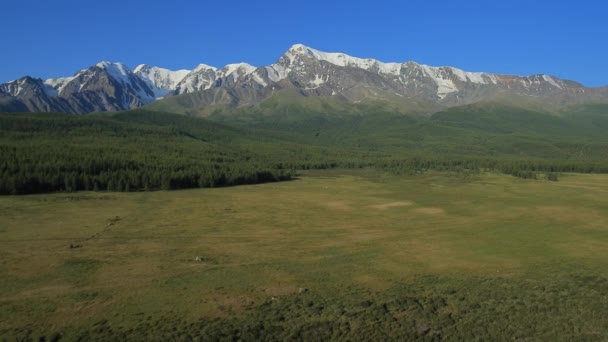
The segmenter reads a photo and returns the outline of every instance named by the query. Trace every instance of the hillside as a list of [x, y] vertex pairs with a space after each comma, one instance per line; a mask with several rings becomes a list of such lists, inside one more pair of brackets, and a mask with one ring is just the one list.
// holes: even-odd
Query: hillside
[[351, 105], [317, 102], [315, 110], [305, 106], [285, 106], [280, 103], [265, 103], [274, 114], [234, 112], [230, 115], [210, 115], [207, 119], [143, 110], [83, 116], [60, 114], [0, 114], [1, 185], [0, 193], [15, 194], [55, 191], [98, 190], [127, 191], [221, 186], [289, 179], [295, 170], [315, 168], [356, 168], [370, 166], [402, 172], [430, 169], [491, 169], [512, 174], [515, 170], [540, 171], [608, 172], [607, 106], [577, 106], [559, 114], [537, 112], [490, 103], [449, 109], [430, 116], [395, 114], [380, 107], [358, 105], [355, 111]]

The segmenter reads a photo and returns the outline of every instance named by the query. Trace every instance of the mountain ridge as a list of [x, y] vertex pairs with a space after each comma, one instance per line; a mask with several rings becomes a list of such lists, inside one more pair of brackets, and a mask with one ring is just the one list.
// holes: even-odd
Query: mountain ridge
[[[340, 52], [323, 52], [301, 44], [294, 44], [275, 63], [267, 66], [256, 67], [244, 62], [229, 64], [221, 68], [201, 64], [191, 70], [173, 70], [141, 64], [132, 70], [122, 63], [102, 61], [69, 77], [54, 78], [43, 80], [27, 76], [0, 85], [0, 97], [7, 97], [22, 103], [29, 111], [54, 111], [83, 114], [98, 111], [116, 111], [137, 108], [165, 98], [202, 92], [197, 101], [190, 101], [189, 106], [193, 108], [202, 108], [219, 104], [229, 104], [235, 106], [252, 106], [284, 89], [297, 89], [302, 96], [340, 97], [351, 103], [357, 103], [369, 99], [392, 101], [396, 98], [403, 98], [405, 103], [411, 100], [433, 102], [438, 109], [469, 104], [497, 97], [524, 97], [532, 100], [539, 97], [541, 104], [550, 98], [554, 104], [565, 105], [572, 103], [608, 103], [608, 87], [590, 88], [577, 82], [543, 74], [524, 76], [496, 74], [487, 72], [469, 72], [450, 66], [435, 67], [414, 62], [386, 63], [375, 59], [354, 57]], [[226, 94], [230, 94], [231, 100], [226, 103]], [[227, 90], [218, 93], [217, 89]]]

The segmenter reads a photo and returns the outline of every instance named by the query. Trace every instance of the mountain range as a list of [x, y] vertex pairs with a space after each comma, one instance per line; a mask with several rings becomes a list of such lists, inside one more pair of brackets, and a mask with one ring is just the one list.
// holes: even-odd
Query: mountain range
[[209, 108], [254, 108], [275, 97], [289, 94], [302, 100], [313, 99], [354, 105], [379, 102], [390, 103], [394, 111], [413, 112], [436, 112], [447, 108], [481, 102], [502, 102], [523, 107], [559, 110], [573, 104], [608, 103], [608, 87], [590, 88], [576, 82], [542, 74], [527, 76], [505, 75], [481, 72], [468, 72], [452, 67], [434, 67], [413, 62], [389, 63], [354, 57], [341, 53], [327, 53], [299, 44], [291, 46], [272, 66], [255, 67], [247, 63], [229, 64], [220, 69], [202, 64], [191, 70], [171, 70], [143, 64], [131, 69], [123, 64], [104, 61], [77, 72], [72, 76], [45, 80], [28, 76], [0, 85], [0, 111], [62, 112], [83, 114], [94, 112], [127, 110], [145, 106], [178, 112], [207, 113]]

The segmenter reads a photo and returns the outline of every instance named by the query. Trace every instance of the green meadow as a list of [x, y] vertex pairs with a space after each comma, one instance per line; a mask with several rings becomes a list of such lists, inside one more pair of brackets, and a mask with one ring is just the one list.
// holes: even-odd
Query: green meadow
[[0, 197], [0, 340], [281, 340], [405, 340], [578, 340], [601, 341], [608, 339], [608, 174], [561, 174], [558, 182], [519, 179], [508, 175], [479, 172], [429, 172], [399, 176], [373, 169], [304, 171], [293, 181], [221, 188], [144, 192], [82, 192]]

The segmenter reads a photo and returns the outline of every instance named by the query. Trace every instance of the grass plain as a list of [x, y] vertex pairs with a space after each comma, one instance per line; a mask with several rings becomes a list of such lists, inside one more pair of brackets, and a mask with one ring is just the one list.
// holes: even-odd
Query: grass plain
[[313, 339], [388, 340], [408, 338], [437, 339], [608, 340], [608, 175], [563, 174], [558, 182], [527, 180], [489, 173], [431, 173], [397, 176], [370, 169], [302, 172], [300, 179], [287, 182], [225, 188], [128, 193], [88, 192], [0, 197], [0, 339], [133, 339], [148, 340], [231, 339], [254, 340]]

